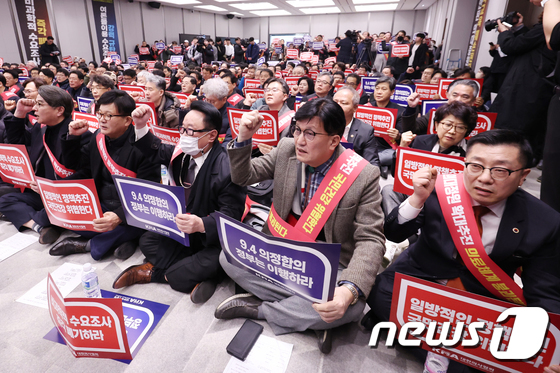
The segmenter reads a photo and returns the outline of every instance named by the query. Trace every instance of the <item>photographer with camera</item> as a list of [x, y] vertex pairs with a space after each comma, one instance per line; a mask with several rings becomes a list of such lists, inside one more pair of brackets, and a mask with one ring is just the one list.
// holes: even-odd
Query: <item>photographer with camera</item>
[[214, 50], [208, 39], [204, 39], [200, 38], [198, 42], [196, 49], [202, 56], [202, 62], [207, 64], [211, 64], [211, 63], [214, 59]]
[[346, 64], [352, 64], [354, 59], [352, 48], [357, 41], [357, 37], [356, 33], [350, 30], [347, 30], [344, 35], [346, 36], [340, 40], [336, 45], [337, 48], [340, 48], [337, 57], [337, 62], [342, 62]]
[[504, 128], [516, 130], [522, 132], [533, 148], [536, 162], [542, 158], [548, 105], [553, 94], [553, 85], [545, 79], [554, 69], [556, 61], [556, 53], [551, 51], [547, 47], [542, 22], [536, 23], [527, 33], [517, 34], [512, 30], [521, 30], [523, 26], [523, 16], [516, 11], [516, 17], [508, 14], [503, 21], [509, 20], [513, 23], [511, 28], [503, 23], [500, 19], [496, 19], [497, 29], [499, 33], [498, 40], [501, 50], [513, 61], [496, 98], [492, 104], [489, 111], [499, 113], [496, 120], [495, 128]]
[[362, 34], [359, 30], [357, 33], [359, 37], [359, 43], [356, 48], [357, 54], [356, 66], [360, 66], [364, 64], [370, 66], [375, 59], [375, 57], [372, 52], [372, 39], [370, 36], [369, 32], [365, 31]]

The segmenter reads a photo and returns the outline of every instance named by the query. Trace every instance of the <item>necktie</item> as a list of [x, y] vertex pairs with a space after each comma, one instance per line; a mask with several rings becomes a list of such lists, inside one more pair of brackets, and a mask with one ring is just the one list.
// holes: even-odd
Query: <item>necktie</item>
[[185, 201], [188, 205], [189, 194], [190, 196], [192, 184], [194, 183], [195, 177], [195, 172], [196, 164], [195, 159], [191, 158], [186, 176], [185, 175], [183, 185], [185, 192]]

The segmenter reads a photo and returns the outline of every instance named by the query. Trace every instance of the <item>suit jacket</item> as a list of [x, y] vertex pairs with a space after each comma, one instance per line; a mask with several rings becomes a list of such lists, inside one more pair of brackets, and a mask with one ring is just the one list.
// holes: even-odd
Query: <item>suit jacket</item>
[[[246, 188], [237, 185], [232, 183], [230, 173], [230, 167], [225, 150], [217, 140], [212, 147], [203, 165], [199, 171], [193, 184], [187, 201], [186, 212], [200, 217], [203, 221], [206, 233], [194, 233], [189, 235], [191, 248], [200, 249], [211, 246], [220, 246], [216, 220], [211, 214], [218, 211], [235, 219], [240, 220], [244, 211], [246, 196]], [[161, 143], [161, 140], [149, 132], [134, 144], [153, 162], [165, 165], [170, 164], [174, 146]], [[183, 175], [185, 175], [190, 162], [190, 156], [179, 155], [174, 159], [171, 169], [176, 185], [181, 185], [180, 178], [182, 168], [184, 167]]]
[[[412, 67], [416, 70], [417, 66], [420, 69], [427, 64], [427, 59], [428, 47], [426, 44], [422, 43], [418, 47], [414, 55], [414, 58], [412, 63]], [[415, 44], [411, 44], [410, 49], [412, 54], [412, 50]], [[410, 59], [409, 62], [410, 64]]]
[[379, 167], [379, 160], [377, 146], [377, 141], [374, 135], [374, 131], [373, 127], [356, 118], [355, 117], [348, 133], [348, 142], [353, 143], [355, 152], [357, 153], [373, 165]]
[[[323, 229], [328, 243], [341, 243], [340, 263], [345, 267], [339, 279], [353, 282], [367, 297], [372, 287], [385, 250], [382, 228], [383, 215], [381, 209], [381, 198], [378, 185], [379, 177], [379, 169], [368, 164], [361, 172], [329, 217]], [[282, 219], [286, 220], [291, 210], [295, 194], [299, 189], [297, 185], [297, 176], [303, 164], [296, 159], [294, 139], [285, 137], [270, 153], [261, 157], [250, 159], [251, 146], [233, 148], [233, 141], [228, 147], [233, 182], [239, 185], [249, 185], [265, 180], [274, 179], [273, 201], [275, 209]], [[340, 145], [335, 151], [338, 157], [344, 152], [345, 148]], [[270, 234], [266, 224], [263, 232]]]
[[[511, 278], [518, 268], [522, 266], [523, 293], [528, 305], [534, 307], [542, 307], [549, 312], [560, 313], [560, 279], [558, 269], [560, 265], [560, 214], [542, 202], [519, 188], [508, 198], [492, 252], [489, 256]], [[398, 223], [398, 206], [390, 213], [385, 222], [385, 233], [390, 241], [401, 242], [422, 227], [418, 241], [409, 247], [386, 271], [399, 272], [430, 280], [455, 278], [460, 277], [467, 291], [490, 297], [494, 297], [468, 270], [463, 264], [452, 257], [456, 250], [434, 191], [427, 200], [421, 213], [417, 218], [403, 224]]]
[[[384, 39], [382, 42], [382, 50], [389, 52], [389, 56], [387, 60], [387, 65], [393, 66], [395, 70], [394, 76], [399, 76], [407, 70], [409, 59], [409, 57], [405, 57], [401, 58], [397, 57], [390, 57], [393, 45], [390, 42], [388, 45]], [[407, 44], [406, 42], [397, 44]], [[412, 48], [412, 45], [409, 47]]]
[[[428, 135], [420, 135], [415, 138], [410, 144], [410, 148], [428, 151], [432, 151], [433, 148], [439, 140], [438, 135], [436, 134], [430, 134]], [[450, 151], [454, 151], [461, 154], [462, 157], [466, 156], [466, 149], [464, 149], [458, 145], [455, 147], [459, 149], [454, 150], [451, 147]]]

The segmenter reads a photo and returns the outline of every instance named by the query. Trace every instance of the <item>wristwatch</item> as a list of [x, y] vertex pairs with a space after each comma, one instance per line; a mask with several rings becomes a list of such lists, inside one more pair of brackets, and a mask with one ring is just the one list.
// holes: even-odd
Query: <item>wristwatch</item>
[[352, 305], [353, 305], [357, 303], [359, 296], [359, 295], [358, 291], [354, 285], [348, 283], [344, 283], [340, 286], [344, 286], [350, 290], [353, 295], [353, 301], [349, 304]]

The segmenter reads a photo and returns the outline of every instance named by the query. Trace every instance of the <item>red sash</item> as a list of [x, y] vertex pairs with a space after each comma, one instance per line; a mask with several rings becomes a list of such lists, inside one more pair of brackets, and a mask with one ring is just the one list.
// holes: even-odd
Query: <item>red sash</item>
[[168, 173], [170, 181], [170, 185], [175, 186], [176, 186], [172, 172], [172, 164], [175, 158], [181, 154], [183, 153], [179, 145], [180, 144], [177, 144], [174, 149], [168, 168]]
[[368, 162], [352, 150], [347, 149], [338, 157], [329, 170], [300, 218], [294, 226], [292, 226], [281, 218], [277, 213], [273, 205], [267, 221], [268, 228], [273, 236], [286, 238], [299, 241], [310, 242], [315, 241], [326, 222], [342, 198]]
[[295, 114], [295, 111], [291, 110], [283, 115], [283, 116], [279, 118], [278, 124], [279, 126], [278, 133], [281, 134], [284, 130], [286, 128], [289, 126]]
[[96, 138], [97, 147], [100, 153], [102, 159], [106, 167], [111, 174], [111, 175], [124, 176], [129, 177], [136, 178], [136, 173], [121, 166], [116, 163], [111, 157], [108, 152], [106, 148], [105, 135], [101, 134], [99, 131]]
[[[67, 168], [59, 162], [58, 161], [53, 154], [47, 144], [45, 140], [45, 133], [43, 133], [43, 141], [44, 147], [48, 155], [54, 170], [57, 175], [62, 178], [65, 178], [74, 174], [75, 171]], [[41, 128], [43, 128], [47, 126], [45, 124], [41, 124]]]
[[487, 290], [500, 299], [521, 305], [526, 305], [522, 290], [487, 254], [481, 240], [471, 203], [471, 198], [464, 186], [463, 177], [458, 174], [439, 175], [436, 181], [436, 188], [438, 200], [444, 217], [455, 245], [464, 263], [468, 269]]

